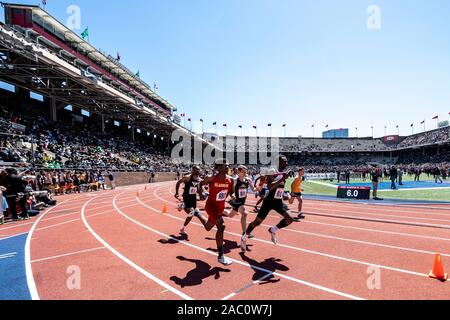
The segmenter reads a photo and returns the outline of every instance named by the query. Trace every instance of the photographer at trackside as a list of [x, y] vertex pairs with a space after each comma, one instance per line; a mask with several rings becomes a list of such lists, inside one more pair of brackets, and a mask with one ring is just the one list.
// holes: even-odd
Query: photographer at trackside
[[[6, 188], [4, 195], [7, 201], [10, 212], [12, 216], [13, 221], [29, 219], [27, 207], [27, 200], [25, 194], [25, 187], [27, 186], [27, 182], [22, 179], [22, 175], [19, 175], [15, 169], [7, 169], [0, 177], [0, 184]], [[19, 220], [17, 209], [17, 204], [19, 204], [21, 211], [21, 215]]]

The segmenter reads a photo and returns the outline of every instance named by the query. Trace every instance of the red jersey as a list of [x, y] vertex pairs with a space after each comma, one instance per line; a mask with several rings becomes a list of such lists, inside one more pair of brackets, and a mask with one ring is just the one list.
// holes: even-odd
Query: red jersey
[[223, 216], [223, 212], [225, 211], [225, 204], [226, 200], [231, 193], [233, 183], [231, 179], [227, 177], [225, 180], [221, 180], [216, 176], [214, 176], [209, 184], [209, 195], [208, 199], [206, 203], [206, 210], [210, 218], [209, 220], [215, 224], [220, 217]]

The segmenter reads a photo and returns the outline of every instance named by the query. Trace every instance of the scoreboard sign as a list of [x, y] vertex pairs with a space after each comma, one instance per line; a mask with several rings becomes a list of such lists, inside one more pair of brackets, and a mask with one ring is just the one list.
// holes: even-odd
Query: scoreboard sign
[[340, 186], [339, 188], [338, 186], [337, 198], [344, 199], [366, 200], [370, 200], [371, 191], [371, 187], [364, 187], [344, 186]]

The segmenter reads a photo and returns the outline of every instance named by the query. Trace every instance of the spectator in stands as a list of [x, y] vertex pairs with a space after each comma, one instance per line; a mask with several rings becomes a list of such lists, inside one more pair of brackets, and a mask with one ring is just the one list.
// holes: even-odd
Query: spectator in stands
[[114, 179], [114, 175], [113, 175], [112, 171], [109, 171], [108, 173], [108, 177], [111, 185], [111, 189], [114, 190], [115, 190], [116, 186]]
[[347, 168], [345, 172], [345, 174], [346, 184], [350, 184], [351, 173], [350, 169]]
[[404, 172], [402, 168], [399, 168], [398, 171], [398, 182], [400, 186], [403, 186], [403, 178]]
[[396, 182], [398, 178], [398, 171], [396, 167], [394, 166], [390, 169], [389, 176], [390, 174], [391, 185], [391, 189], [393, 190], [397, 190], [396, 183]]
[[[23, 194], [25, 192], [25, 188], [27, 184], [18, 173], [16, 169], [7, 169], [4, 174], [0, 183], [2, 185], [6, 188], [5, 195], [8, 205], [13, 221], [29, 219], [26, 203], [27, 200]], [[21, 211], [21, 215], [19, 219], [17, 210], [17, 204], [19, 204]]]
[[378, 189], [379, 181], [382, 175], [382, 170], [375, 166], [371, 173], [373, 186], [373, 199], [376, 200], [383, 200], [380, 198], [378, 198]]
[[440, 184], [442, 184], [443, 183], [441, 169], [438, 167], [437, 166], [434, 170], [435, 183], [437, 184], [439, 180]]
[[104, 190], [106, 190], [105, 185], [105, 179], [102, 173], [100, 173], [98, 177], [98, 181], [100, 185], [100, 187]]
[[3, 196], [3, 192], [7, 191], [6, 190], [6, 188], [2, 186], [0, 186], [0, 196], [2, 203], [1, 202], [0, 220], [0, 225], [3, 225], [4, 223], [4, 216], [6, 213], [8, 209], [8, 204], [5, 197]]

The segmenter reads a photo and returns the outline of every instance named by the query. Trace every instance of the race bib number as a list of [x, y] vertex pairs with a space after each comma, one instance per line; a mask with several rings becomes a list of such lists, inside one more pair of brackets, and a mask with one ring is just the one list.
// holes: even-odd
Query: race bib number
[[216, 201], [217, 201], [221, 202], [226, 200], [228, 193], [229, 192], [225, 190], [223, 191], [222, 191], [217, 194]]
[[197, 194], [198, 190], [197, 187], [191, 187], [189, 193], [190, 195], [194, 195]]
[[248, 193], [247, 189], [239, 189], [238, 195], [240, 199], [246, 198], [247, 196], [247, 191]]
[[275, 196], [274, 198], [278, 200], [282, 200], [284, 195], [284, 189], [279, 188], [279, 189], [276, 190]]

